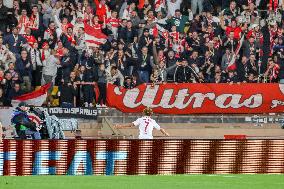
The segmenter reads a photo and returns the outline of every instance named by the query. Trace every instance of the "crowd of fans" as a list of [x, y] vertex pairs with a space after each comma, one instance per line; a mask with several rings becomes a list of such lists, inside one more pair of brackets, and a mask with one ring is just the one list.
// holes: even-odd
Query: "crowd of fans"
[[[231, 83], [284, 82], [283, 45], [283, 22], [284, 10], [282, 0], [143, 0], [40, 0], [0, 0], [0, 105], [9, 106], [13, 98], [32, 91], [37, 87], [51, 82], [53, 86], [60, 86], [57, 95], [60, 99], [60, 105], [66, 107], [80, 106], [93, 107], [95, 99], [98, 106], [106, 106], [107, 82], [130, 89], [142, 83], [165, 83], [169, 82], [184, 83]], [[89, 43], [86, 39], [85, 23], [91, 26], [93, 31], [106, 35], [108, 40], [98, 43]], [[47, 106], [54, 96], [49, 95]], [[95, 89], [100, 91], [100, 95], [96, 97]]]

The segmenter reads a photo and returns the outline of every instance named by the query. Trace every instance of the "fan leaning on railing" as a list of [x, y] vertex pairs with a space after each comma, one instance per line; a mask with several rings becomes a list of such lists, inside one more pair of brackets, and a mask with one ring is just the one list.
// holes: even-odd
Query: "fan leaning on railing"
[[78, 124], [77, 120], [73, 119], [67, 119], [69, 120], [63, 119], [58, 119], [56, 116], [52, 115], [52, 116], [47, 113], [48, 112], [43, 111], [39, 108], [38, 108], [31, 106], [28, 112], [28, 115], [30, 119], [34, 122], [39, 129], [40, 134], [42, 139], [65, 139], [64, 133], [63, 130], [74, 131], [78, 128]]

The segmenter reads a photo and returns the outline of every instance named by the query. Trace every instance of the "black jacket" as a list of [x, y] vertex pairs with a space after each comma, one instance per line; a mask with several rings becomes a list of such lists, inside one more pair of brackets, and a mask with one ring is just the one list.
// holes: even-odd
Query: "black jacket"
[[2, 5], [0, 9], [0, 21], [1, 25], [0, 26], [0, 31], [3, 31], [3, 33], [6, 28], [8, 15], [7, 16], [8, 8], [3, 5]]
[[86, 69], [84, 73], [83, 74], [82, 81], [87, 82], [94, 82], [95, 80], [95, 75], [92, 69]]
[[36, 124], [30, 120], [26, 112], [23, 111], [18, 108], [17, 108], [15, 112], [13, 113], [11, 122], [16, 125], [15, 126], [16, 130], [20, 130], [21, 125], [22, 125], [32, 130], [36, 130]]
[[62, 75], [64, 79], [69, 78], [71, 72], [73, 68], [73, 63], [71, 58], [70, 55], [65, 55], [67, 56], [63, 56], [61, 60], [62, 71]]
[[[176, 64], [177, 60], [175, 58], [171, 59], [168, 58], [166, 62], [168, 68], [169, 67], [170, 67]], [[167, 74], [167, 79], [169, 80], [173, 80], [175, 72], [175, 71], [176, 70], [172, 69], [168, 71]]]
[[283, 58], [279, 58], [279, 63], [280, 69], [278, 77], [279, 75], [279, 79], [284, 79], [284, 59]]
[[[77, 92], [73, 85], [68, 85], [67, 80], [65, 84], [64, 82], [59, 88], [60, 92], [61, 92], [60, 99], [61, 103], [64, 102], [74, 104], [74, 97], [76, 96], [76, 92]], [[70, 82], [69, 82], [70, 84], [72, 83]]]
[[191, 67], [187, 66], [183, 67], [185, 66], [177, 66], [175, 72], [174, 78], [174, 82], [181, 83], [187, 83], [191, 82], [191, 79], [192, 75], [195, 76], [195, 74]]
[[139, 54], [138, 55], [138, 61], [137, 70], [142, 71], [148, 71], [150, 74], [152, 70], [151, 61], [152, 61], [151, 58], [152, 58], [148, 53], [147, 56], [148, 57], [144, 58], [142, 53], [141, 53]]
[[147, 46], [147, 43], [146, 38], [148, 40], [152, 40], [153, 41], [154, 39], [152, 35], [150, 35], [147, 37], [143, 34], [140, 38], [139, 42], [138, 43], [138, 50], [141, 51], [141, 49], [145, 46], [149, 47], [148, 48], [148, 49], [152, 49], [153, 47], [153, 42], [149, 44], [149, 46]]
[[132, 28], [131, 30], [128, 30], [128, 28], [124, 28], [118, 35], [119, 35], [119, 39], [123, 39], [123, 40], [125, 43], [126, 44], [132, 43], [134, 41], [134, 37], [137, 37], [138, 35], [137, 31], [136, 30]]
[[[238, 77], [241, 82], [246, 80], [247, 76], [251, 73], [255, 74], [256, 76], [257, 72], [257, 71], [253, 69], [253, 66], [249, 61], [245, 64], [243, 64], [243, 63], [239, 61], [237, 65], [237, 71]], [[259, 64], [255, 63], [255, 66], [258, 71], [258, 65]]]

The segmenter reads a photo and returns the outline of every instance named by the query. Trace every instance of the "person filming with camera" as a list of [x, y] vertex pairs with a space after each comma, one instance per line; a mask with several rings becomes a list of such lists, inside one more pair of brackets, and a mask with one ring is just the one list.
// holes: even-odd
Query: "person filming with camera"
[[39, 132], [39, 128], [37, 128], [35, 123], [29, 118], [27, 113], [29, 109], [28, 105], [24, 102], [20, 102], [18, 106], [14, 112], [13, 113], [11, 121], [15, 126], [17, 134], [18, 135], [20, 139], [27, 139], [29, 135], [31, 135], [33, 139], [41, 139], [41, 136]]

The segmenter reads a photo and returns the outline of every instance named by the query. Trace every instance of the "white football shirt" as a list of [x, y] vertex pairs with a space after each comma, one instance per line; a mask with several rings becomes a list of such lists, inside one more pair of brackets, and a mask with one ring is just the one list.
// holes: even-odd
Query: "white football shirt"
[[132, 123], [136, 126], [139, 127], [139, 139], [153, 139], [153, 137], [152, 132], [154, 128], [158, 130], [160, 130], [160, 126], [156, 123], [156, 121], [147, 116], [145, 116], [140, 118], [139, 118], [135, 121]]

